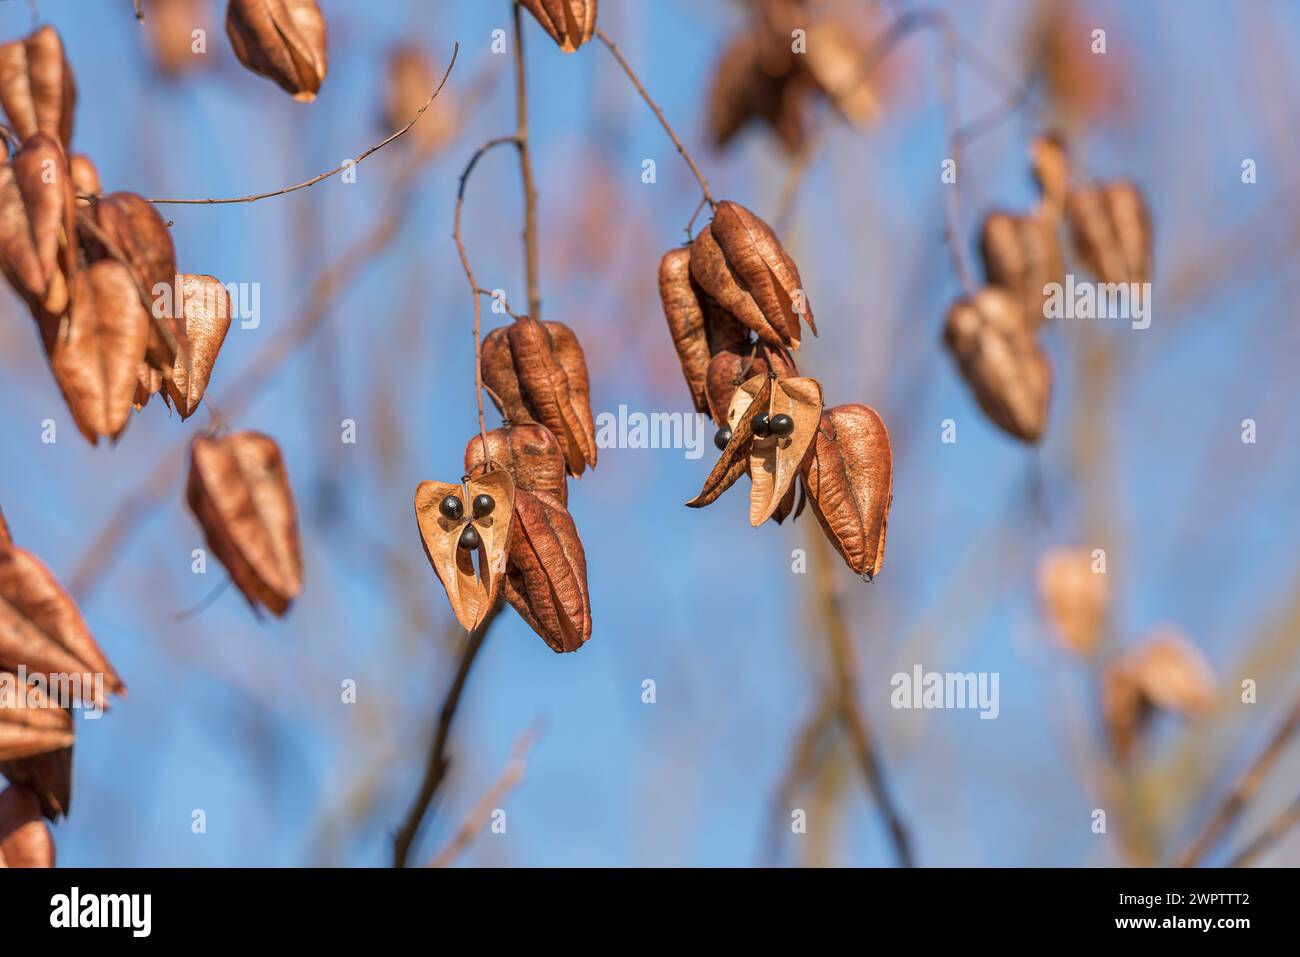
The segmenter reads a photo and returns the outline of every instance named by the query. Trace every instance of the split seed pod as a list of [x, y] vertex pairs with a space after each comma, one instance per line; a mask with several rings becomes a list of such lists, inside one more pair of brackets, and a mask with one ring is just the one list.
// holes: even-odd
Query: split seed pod
[[74, 77], [57, 31], [46, 24], [24, 39], [0, 45], [0, 103], [17, 137], [24, 142], [39, 131], [58, 139], [66, 149], [71, 140], [76, 94]]
[[[417, 488], [414, 501], [416, 517], [426, 555], [445, 590], [453, 611], [463, 628], [471, 632], [480, 626], [495, 604], [505, 571], [516, 493], [513, 481], [505, 469], [496, 468], [462, 485], [424, 481]], [[473, 516], [473, 503], [477, 496], [486, 494], [494, 500], [493, 511], [482, 517]], [[440, 511], [441, 504], [448, 496], [460, 500], [460, 518], [449, 518]], [[474, 549], [461, 547], [460, 541], [467, 527], [472, 527], [479, 537]]]
[[230, 0], [227, 12], [226, 29], [236, 56], [250, 71], [271, 79], [300, 102], [310, 102], [315, 99], [327, 72], [327, 35], [326, 24], [316, 0]]
[[1036, 342], [1020, 301], [1007, 291], [988, 286], [971, 299], [961, 299], [949, 310], [944, 340], [956, 359], [961, 373], [971, 387], [981, 408], [995, 424], [1014, 437], [1031, 444], [1039, 441], [1046, 426], [1051, 389], [1051, 371], [1048, 358]]
[[53, 868], [55, 861], [55, 848], [49, 828], [41, 818], [40, 807], [35, 797], [23, 788], [11, 786], [0, 792], [0, 868]]
[[1044, 320], [1044, 305], [1050, 296], [1043, 290], [1048, 283], [1065, 283], [1065, 267], [1057, 221], [1046, 216], [1035, 214], [1021, 216], [1000, 212], [989, 213], [984, 222], [980, 242], [981, 253], [989, 285], [1002, 287], [1020, 298], [1027, 319], [1033, 328], [1039, 328]]
[[530, 12], [565, 53], [572, 53], [594, 36], [597, 12], [597, 0], [519, 0], [520, 5]]
[[165, 381], [168, 393], [183, 421], [194, 414], [203, 398], [217, 357], [226, 337], [231, 321], [231, 304], [228, 290], [218, 279], [209, 275], [182, 274], [176, 277], [174, 299], [179, 299], [181, 318], [189, 351], [188, 368], [179, 356], [174, 360], [170, 377]]
[[798, 269], [769, 226], [745, 207], [730, 201], [717, 203], [713, 220], [692, 241], [690, 263], [691, 273], [704, 291], [714, 298], [721, 307], [771, 345], [797, 349], [800, 341], [800, 318], [806, 321], [815, 336], [817, 331], [811, 310], [803, 291]]
[[201, 436], [192, 443], [186, 501], [204, 531], [206, 541], [252, 607], [265, 606], [272, 614], [282, 617], [302, 587], [302, 560], [296, 508], [280, 450], [273, 438], [259, 432], [241, 431], [218, 437]]
[[488, 457], [485, 459], [482, 436], [476, 435], [467, 442], [464, 459], [466, 474], [472, 478], [479, 478], [488, 471], [488, 458], [492, 466], [505, 469], [513, 479], [516, 491], [543, 492], [553, 496], [563, 505], [567, 505], [567, 478], [563, 452], [553, 433], [544, 426], [534, 423], [526, 423], [488, 431], [486, 435]]
[[536, 422], [548, 427], [563, 446], [570, 475], [580, 476], [586, 467], [595, 467], [597, 456], [594, 421], [590, 405], [588, 374], [584, 354], [576, 337], [568, 327], [556, 322], [539, 323], [526, 316], [515, 320], [511, 325], [493, 330], [484, 340], [482, 355], [483, 380], [502, 415], [513, 424]]
[[1198, 649], [1172, 628], [1163, 628], [1156, 631], [1135, 648], [1108, 664], [1103, 674], [1103, 713], [1111, 746], [1117, 757], [1125, 760], [1132, 755], [1137, 739], [1155, 710], [1168, 711], [1188, 718], [1203, 717], [1215, 708], [1217, 684], [1213, 671]]
[[511, 538], [505, 590], [506, 599], [553, 651], [559, 653], [577, 651], [591, 636], [592, 622], [585, 553], [581, 540], [571, 516], [560, 500], [544, 492], [517, 491], [515, 499], [514, 530]]
[[76, 204], [71, 173], [61, 147], [54, 137], [39, 131], [31, 136], [9, 164], [0, 167], [0, 267], [9, 281], [29, 305], [48, 345], [57, 318], [67, 309], [73, 277], [76, 270], [75, 228]]
[[1040, 558], [1037, 575], [1039, 595], [1047, 617], [1062, 644], [1076, 654], [1087, 658], [1095, 652], [1108, 606], [1108, 589], [1107, 576], [1093, 572], [1091, 555], [1086, 549], [1061, 547], [1049, 550]]
[[1145, 282], [1150, 280], [1152, 235], [1150, 219], [1141, 193], [1131, 182], [1119, 181], [1075, 190], [1069, 194], [1067, 209], [1077, 254], [1091, 273], [1103, 283]]
[[889, 508], [892, 503], [892, 452], [887, 428], [875, 409], [859, 404], [834, 406], [822, 414], [812, 451], [803, 467], [802, 476], [813, 511], [828, 539], [855, 573], [870, 580], [878, 574], [883, 564]]
[[727, 314], [715, 300], [701, 289], [690, 273], [690, 250], [685, 246], [668, 251], [661, 259], [658, 276], [659, 291], [664, 312], [684, 376], [690, 390], [696, 411], [709, 412], [707, 381], [710, 358], [724, 351], [738, 351], [748, 343], [747, 329]]
[[768, 346], [760, 342], [746, 344], [742, 349], [720, 351], [710, 360], [706, 375], [708, 409], [718, 427], [728, 426], [728, 412], [737, 389], [752, 376], [773, 373], [782, 378], [798, 375], [794, 362], [785, 350]]

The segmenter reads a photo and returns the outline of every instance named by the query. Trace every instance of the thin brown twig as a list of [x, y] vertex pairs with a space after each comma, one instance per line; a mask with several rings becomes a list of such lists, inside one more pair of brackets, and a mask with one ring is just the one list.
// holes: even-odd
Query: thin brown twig
[[424, 774], [419, 792], [394, 839], [394, 867], [401, 868], [406, 866], [413, 846], [426, 822], [429, 809], [450, 767], [450, 758], [446, 751], [455, 716], [472, 667], [488, 633], [498, 614], [499, 605], [491, 610], [479, 627], [469, 634], [461, 653], [456, 673], [440, 708], [433, 740], [427, 759]]
[[1177, 867], [1194, 867], [1215, 847], [1255, 794], [1292, 739], [1300, 729], [1300, 694], [1292, 703], [1284, 720], [1264, 749], [1245, 773], [1240, 776], [1220, 803], [1197, 838], [1174, 862]]
[[[408, 132], [440, 94], [448, 79], [457, 59], [459, 46], [456, 42], [450, 61], [438, 86], [406, 125], [343, 164], [297, 184], [268, 192], [230, 198], [153, 198], [148, 201], [157, 204], [212, 205], [246, 203], [282, 195], [311, 187], [349, 168], [356, 166], [373, 154]], [[93, 198], [88, 195], [80, 198]]]
[[522, 233], [529, 312], [533, 319], [541, 322], [541, 310], [538, 253], [537, 212], [537, 195], [531, 161], [523, 34], [519, 4], [512, 1], [516, 111], [516, 140], [524, 201], [524, 221]]
[[1264, 854], [1284, 838], [1295, 827], [1300, 823], [1300, 797], [1298, 797], [1267, 824], [1261, 833], [1230, 859], [1228, 867], [1239, 868], [1251, 866]]
[[505, 799], [522, 781], [528, 756], [538, 736], [538, 730], [534, 727], [525, 731], [515, 742], [505, 767], [499, 777], [478, 801], [449, 841], [433, 858], [428, 866], [432, 868], [443, 868], [451, 866], [486, 826], [494, 811], [498, 809]]
[[621, 67], [641, 97], [650, 108], [699, 183], [705, 200], [711, 208], [717, 206], [707, 180], [667, 120], [658, 104], [653, 100], [630, 65], [623, 56], [618, 46], [601, 28], [597, 27], [595, 33]]

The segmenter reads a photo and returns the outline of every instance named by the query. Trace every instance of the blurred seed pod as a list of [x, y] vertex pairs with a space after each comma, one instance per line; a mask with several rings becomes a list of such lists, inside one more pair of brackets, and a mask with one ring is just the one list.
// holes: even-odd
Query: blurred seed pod
[[541, 491], [517, 491], [515, 499], [514, 527], [510, 540], [509, 560], [504, 588], [505, 597], [527, 623], [557, 653], [577, 651], [592, 635], [592, 620], [585, 551], [572, 517], [559, 499]]
[[572, 53], [594, 36], [597, 12], [597, 0], [518, 0], [519, 5], [531, 13], [564, 53]]
[[1014, 437], [1029, 443], [1039, 442], [1045, 429], [1051, 390], [1051, 371], [1048, 359], [1036, 342], [1020, 301], [1011, 294], [996, 287], [986, 287], [972, 299], [960, 299], [949, 311], [945, 332], [945, 341], [982, 409], [992, 422]]
[[154, 62], [160, 72], [169, 77], [176, 77], [206, 65], [208, 57], [196, 54], [194, 47], [194, 31], [200, 29], [209, 34], [209, 0], [150, 0], [144, 25], [148, 35], [150, 51]]
[[690, 272], [702, 289], [717, 301], [721, 307], [770, 345], [797, 349], [800, 341], [800, 319], [806, 321], [815, 336], [817, 331], [797, 267], [768, 225], [746, 208], [729, 200], [717, 203], [711, 223], [698, 234], [691, 245]]
[[0, 868], [53, 868], [55, 863], [55, 850], [52, 836], [46, 823], [42, 820], [39, 805], [35, 797], [23, 788], [11, 786], [0, 792]]
[[0, 670], [0, 762], [8, 762], [70, 747], [75, 739], [70, 711], [51, 702], [41, 685], [21, 683], [17, 674], [9, 670]]
[[313, 102], [327, 73], [327, 27], [316, 0], [230, 0], [227, 10], [226, 30], [237, 58], [251, 71], [272, 80], [299, 102]]
[[71, 173], [61, 147], [54, 137], [39, 131], [31, 136], [8, 164], [0, 167], [0, 269], [32, 310], [48, 347], [59, 316], [67, 309], [73, 278], [76, 271], [76, 203]]
[[1065, 284], [1065, 266], [1057, 222], [1041, 215], [1014, 215], [1003, 212], [992, 212], [985, 218], [981, 233], [980, 248], [988, 284], [1003, 288], [1020, 299], [1026, 319], [1035, 330], [1044, 323], [1044, 305], [1050, 296], [1043, 290], [1048, 283]]
[[797, 376], [798, 372], [792, 359], [785, 350], [759, 343], [746, 343], [742, 349], [720, 351], [710, 360], [706, 374], [706, 384], [708, 409], [719, 428], [728, 425], [728, 411], [736, 391], [742, 383], [756, 375], [775, 374], [779, 377]]
[[260, 605], [282, 618], [302, 587], [302, 559], [296, 508], [280, 450], [273, 438], [259, 432], [241, 431], [218, 437], [201, 436], [192, 443], [186, 501], [203, 530], [206, 542], [255, 611]]
[[1091, 122], [1125, 120], [1129, 117], [1127, 88], [1131, 85], [1130, 71], [1121, 51], [1108, 49], [1103, 56], [1094, 52], [1093, 23], [1086, 16], [1078, 0], [1038, 0], [1031, 22], [1026, 60], [1030, 63], [1034, 79], [1041, 79], [1051, 105], [1051, 110], [1070, 130]]
[[866, 126], [879, 115], [881, 107], [874, 85], [868, 82], [862, 70], [870, 49], [838, 19], [822, 19], [807, 27], [807, 50], [804, 61], [807, 72], [835, 109], [849, 122], [860, 127]]
[[1030, 161], [1032, 174], [1041, 194], [1038, 213], [1058, 222], [1063, 217], [1069, 186], [1070, 173], [1068, 156], [1063, 141], [1054, 133], [1035, 135], [1030, 144]]
[[748, 342], [748, 331], [701, 289], [690, 274], [690, 250], [686, 247], [678, 247], [667, 252], [660, 261], [658, 280], [661, 301], [681, 367], [697, 412], [708, 412], [707, 378], [710, 359], [721, 352], [742, 349]]
[[0, 45], [0, 104], [19, 140], [25, 142], [39, 131], [57, 139], [65, 149], [70, 145], [77, 92], [72, 69], [65, 55], [59, 34], [47, 24], [23, 39]]
[[1103, 283], [1148, 282], [1151, 275], [1152, 230], [1149, 216], [1141, 192], [1126, 180], [1073, 190], [1067, 199], [1067, 210], [1076, 251], [1088, 270]]
[[794, 153], [803, 140], [814, 89], [806, 77], [797, 71], [793, 56], [783, 56], [774, 60], [769, 54], [769, 45], [759, 31], [752, 30], [739, 34], [727, 45], [714, 69], [707, 98], [707, 120], [715, 147], [725, 148], [744, 127], [753, 121], [763, 122], [770, 128], [783, 148], [789, 153]]
[[[409, 42], [395, 48], [389, 53], [382, 123], [386, 133], [404, 128], [426, 103], [438, 84], [441, 74], [436, 70], [433, 59], [423, 47]], [[439, 108], [421, 113], [404, 139], [414, 144], [420, 153], [431, 155], [436, 153], [453, 138], [459, 122], [453, 102], [445, 91], [439, 98]]]
[[1102, 710], [1112, 750], [1121, 761], [1132, 757], [1139, 738], [1155, 710], [1171, 712], [1186, 718], [1204, 717], [1215, 708], [1217, 682], [1212, 669], [1198, 650], [1177, 631], [1167, 627], [1156, 630], [1136, 647], [1108, 664], [1103, 672], [1102, 695]]
[[171, 374], [165, 381], [168, 393], [183, 421], [195, 413], [204, 396], [218, 355], [226, 337], [231, 321], [231, 304], [228, 290], [217, 278], [207, 275], [180, 274], [176, 277], [173, 301], [179, 299], [185, 338], [189, 349], [189, 366], [179, 357], [173, 362]]
[[889, 508], [892, 503], [892, 452], [887, 428], [875, 409], [859, 404], [834, 406], [822, 414], [810, 454], [803, 465], [802, 476], [813, 512], [831, 544], [855, 573], [871, 581], [883, 566]]
[[3, 513], [3, 509], [0, 509], [0, 547], [12, 544], [12, 538]]
[[487, 472], [489, 465], [505, 469], [512, 477], [516, 490], [546, 492], [567, 507], [567, 479], [564, 455], [558, 441], [549, 429], [537, 423], [526, 423], [491, 430], [486, 433], [487, 454], [485, 458], [482, 435], [475, 435], [467, 442], [464, 459], [466, 475], [476, 479]]
[[539, 323], [524, 315], [509, 325], [494, 330], [484, 338], [482, 352], [482, 378], [500, 412], [512, 425], [536, 421], [551, 430], [564, 449], [569, 473], [579, 477], [587, 467], [595, 468], [597, 451], [585, 358], [576, 337], [568, 327], [556, 322]]
[[[478, 628], [495, 605], [504, 575], [512, 526], [512, 515], [517, 493], [511, 476], [503, 469], [495, 468], [462, 485], [424, 481], [417, 488], [414, 502], [417, 521], [426, 556], [443, 586], [457, 620], [468, 632]], [[491, 496], [494, 505], [489, 513], [479, 516], [474, 513], [474, 501], [481, 495]], [[459, 514], [453, 519], [441, 510], [442, 502], [450, 497], [459, 501]], [[473, 545], [462, 545], [463, 537], [470, 528], [477, 534]]]
[[1093, 572], [1091, 554], [1086, 549], [1059, 547], [1046, 551], [1038, 563], [1037, 581], [1040, 600], [1048, 620], [1062, 644], [1080, 657], [1089, 657], [1095, 652], [1109, 605], [1109, 591], [1106, 575]]

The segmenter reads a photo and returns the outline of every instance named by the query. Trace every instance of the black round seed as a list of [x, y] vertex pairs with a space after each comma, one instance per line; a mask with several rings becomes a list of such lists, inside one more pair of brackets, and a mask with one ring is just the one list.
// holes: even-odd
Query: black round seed
[[471, 525], [466, 525], [461, 534], [458, 543], [461, 548], [470, 549], [475, 549], [479, 547], [480, 543], [480, 537], [475, 528]]
[[452, 495], [448, 495], [441, 502], [439, 508], [442, 515], [449, 520], [457, 520], [461, 518], [463, 514], [463, 502], [456, 496]]
[[771, 429], [768, 413], [758, 413], [752, 420], [751, 425], [753, 433], [756, 437], [765, 438], [771, 434]]
[[791, 436], [794, 430], [794, 423], [792, 417], [783, 413], [772, 417], [769, 424], [771, 434], [779, 438], [785, 438]]
[[495, 501], [489, 494], [479, 494], [474, 499], [472, 505], [472, 515], [477, 519], [485, 517], [493, 512], [495, 505]]
[[714, 444], [720, 450], [725, 450], [732, 437], [732, 430], [724, 427], [717, 431], [714, 438]]

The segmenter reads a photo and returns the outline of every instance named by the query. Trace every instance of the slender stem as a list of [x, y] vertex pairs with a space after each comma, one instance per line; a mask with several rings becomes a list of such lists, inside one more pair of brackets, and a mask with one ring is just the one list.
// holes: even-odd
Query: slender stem
[[651, 109], [700, 185], [704, 198], [711, 208], [717, 205], [713, 197], [705, 177], [665, 117], [661, 109], [651, 97], [631, 67], [623, 56], [619, 48], [601, 28], [597, 27], [595, 33], [621, 67], [641, 97]]
[[[440, 82], [429, 98], [406, 125], [364, 151], [347, 163], [324, 172], [305, 181], [273, 191], [232, 198], [153, 198], [148, 201], [155, 204], [211, 205], [225, 204], [248, 203], [305, 189], [336, 175], [344, 169], [354, 167], [379, 150], [407, 133], [440, 94], [456, 62], [459, 47], [458, 43], [454, 46], [452, 56]], [[87, 195], [80, 198], [92, 198]]]
[[523, 240], [527, 291], [530, 316], [541, 322], [537, 221], [537, 195], [531, 161], [523, 36], [520, 6], [512, 0], [516, 110], [516, 141], [521, 175], [525, 212], [522, 236]]
[[475, 151], [460, 177], [454, 215], [454, 238], [457, 251], [471, 291], [474, 313], [473, 327], [475, 366], [475, 380], [477, 411], [484, 458], [485, 463], [490, 467], [489, 447], [486, 438], [483, 396], [480, 292], [486, 292], [480, 288], [475, 280], [463, 241], [461, 225], [465, 193], [468, 180], [479, 160], [494, 147], [513, 143], [518, 145], [518, 137], [511, 135], [496, 137], [487, 141]]
[[1246, 772], [1239, 778], [1219, 805], [1198, 837], [1175, 862], [1175, 867], [1194, 867], [1213, 849], [1258, 790], [1266, 777], [1300, 727], [1300, 695], [1298, 695], [1283, 722], [1265, 748]]
[[450, 767], [450, 758], [446, 752], [453, 722], [471, 670], [488, 632], [496, 619], [498, 611], [494, 608], [480, 626], [470, 633], [462, 651], [456, 673], [440, 708], [432, 745], [427, 760], [423, 779], [417, 796], [394, 840], [394, 867], [401, 868], [406, 866], [412, 849], [424, 826], [429, 809]]
[[1228, 866], [1235, 868], [1251, 866], [1260, 857], [1288, 834], [1300, 821], [1300, 796], [1281, 811], [1265, 828], [1261, 833], [1231, 859]]

